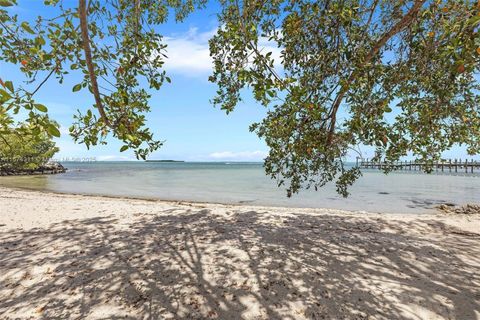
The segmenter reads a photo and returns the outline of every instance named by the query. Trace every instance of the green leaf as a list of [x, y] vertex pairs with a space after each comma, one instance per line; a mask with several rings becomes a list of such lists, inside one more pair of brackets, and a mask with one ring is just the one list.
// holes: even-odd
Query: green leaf
[[60, 137], [60, 132], [57, 127], [53, 124], [49, 124], [47, 128], [47, 132], [51, 135], [56, 137]]
[[5, 83], [4, 83], [6, 88], [11, 92], [13, 93], [14, 91], [14, 89], [12, 81], [5, 81]]
[[73, 87], [72, 91], [74, 92], [78, 92], [77, 91], [81, 90], [82, 86], [81, 84], [77, 84]]
[[129, 148], [128, 145], [125, 145], [120, 148], [120, 152], [124, 152], [125, 151]]
[[0, 7], [6, 7], [13, 6], [15, 3], [13, 1], [9, 0], [0, 0]]
[[39, 37], [35, 38], [35, 43], [40, 46], [42, 46], [46, 44], [45, 39], [42, 37]]
[[480, 16], [476, 15], [478, 16], [475, 16], [469, 19], [468, 22], [470, 24], [473, 26], [474, 26], [479, 23], [480, 23]]
[[27, 23], [29, 22], [22, 22], [21, 25], [22, 28], [26, 31], [31, 34], [35, 34], [34, 30], [32, 29], [31, 28], [29, 24]]
[[10, 94], [4, 90], [2, 89], [0, 89], [0, 94], [3, 98], [5, 102], [6, 101], [12, 98]]
[[45, 106], [41, 104], [34, 104], [34, 107], [41, 112], [47, 112], [48, 110], [49, 109]]

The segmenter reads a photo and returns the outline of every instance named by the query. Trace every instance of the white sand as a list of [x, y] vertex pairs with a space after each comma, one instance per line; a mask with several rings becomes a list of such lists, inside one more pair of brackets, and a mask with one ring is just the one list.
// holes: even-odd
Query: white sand
[[374, 214], [324, 210], [276, 208], [181, 203], [53, 194], [0, 188], [0, 319], [70, 319], [167, 319], [172, 318], [211, 319], [480, 319], [480, 216]]

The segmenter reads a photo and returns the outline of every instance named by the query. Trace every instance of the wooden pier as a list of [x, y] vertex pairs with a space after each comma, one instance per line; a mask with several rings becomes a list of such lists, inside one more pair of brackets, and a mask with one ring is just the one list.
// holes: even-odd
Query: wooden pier
[[469, 173], [480, 172], [480, 161], [469, 160], [453, 159], [445, 160], [436, 162], [432, 164], [429, 164], [416, 161], [400, 161], [393, 163], [377, 162], [369, 161], [369, 159], [362, 159], [358, 158], [357, 161], [357, 167], [364, 169], [377, 169], [392, 168], [396, 170], [419, 171], [424, 170], [425, 167], [430, 167], [433, 171], [442, 172], [465, 173]]

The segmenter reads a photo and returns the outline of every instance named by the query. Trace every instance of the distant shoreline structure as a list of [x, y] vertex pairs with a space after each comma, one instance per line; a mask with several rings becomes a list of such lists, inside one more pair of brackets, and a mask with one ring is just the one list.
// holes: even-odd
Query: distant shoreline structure
[[161, 162], [166, 163], [164, 162], [171, 163], [182, 163], [186, 161], [180, 160], [145, 160], [145, 162]]
[[365, 159], [357, 158], [356, 166], [362, 169], [380, 169], [390, 168], [398, 170], [421, 171], [422, 169], [429, 168], [433, 171], [439, 171], [443, 172], [448, 170], [449, 173], [453, 171], [456, 173], [459, 171], [465, 171], [465, 173], [476, 173], [480, 168], [480, 162], [466, 159], [463, 163], [461, 159], [455, 159], [441, 160], [434, 162], [430, 163], [415, 161], [398, 161], [393, 163], [389, 163], [369, 160], [370, 159]]

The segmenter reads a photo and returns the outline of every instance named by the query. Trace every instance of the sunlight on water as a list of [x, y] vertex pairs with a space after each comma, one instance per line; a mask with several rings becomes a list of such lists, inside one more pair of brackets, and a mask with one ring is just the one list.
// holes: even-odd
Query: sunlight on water
[[336, 194], [334, 185], [330, 184], [316, 192], [309, 189], [288, 199], [284, 189], [277, 188], [275, 182], [265, 175], [262, 165], [257, 163], [154, 163], [132, 162], [104, 162], [76, 163], [70, 162], [64, 164], [69, 170], [66, 174], [46, 176], [18, 177], [0, 177], [0, 185], [60, 192], [177, 200], [275, 206], [329, 208], [378, 212], [427, 212], [435, 205], [445, 203], [463, 204], [480, 202], [480, 173], [466, 174], [434, 173], [429, 175], [417, 172], [401, 171], [387, 175], [375, 170], [365, 170], [363, 176], [351, 189], [351, 196], [345, 199]]

